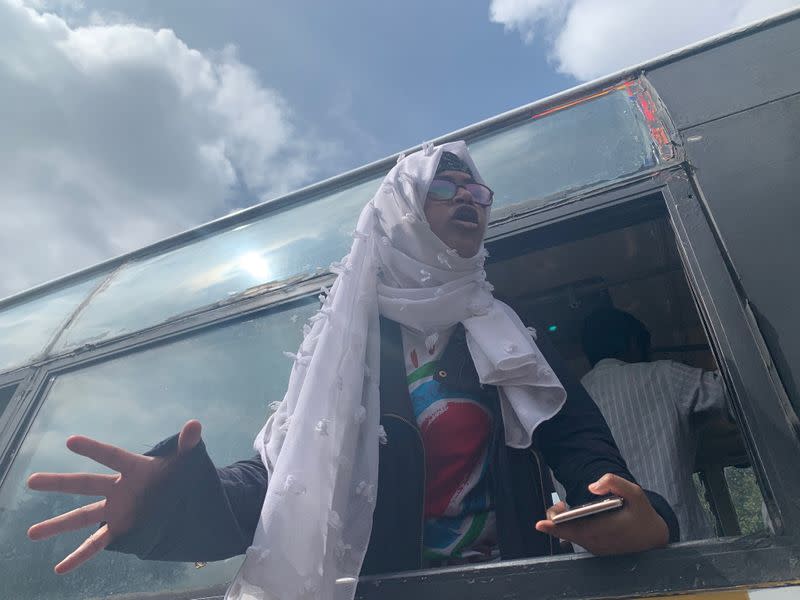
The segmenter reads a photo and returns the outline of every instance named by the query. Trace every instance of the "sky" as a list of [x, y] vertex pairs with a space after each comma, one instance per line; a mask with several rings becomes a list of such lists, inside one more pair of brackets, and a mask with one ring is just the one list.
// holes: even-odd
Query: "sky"
[[182, 0], [0, 0], [0, 298], [134, 249], [248, 206], [337, 174], [570, 87], [796, 5], [800, 0], [409, 0], [401, 3], [366, 1]]

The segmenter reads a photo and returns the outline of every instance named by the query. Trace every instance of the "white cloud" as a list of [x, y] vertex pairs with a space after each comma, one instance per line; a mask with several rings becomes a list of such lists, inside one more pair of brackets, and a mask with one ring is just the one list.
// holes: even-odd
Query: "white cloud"
[[668, 3], [661, 0], [492, 0], [490, 7], [490, 21], [505, 25], [506, 30], [517, 31], [528, 44], [537, 34], [543, 36], [550, 49], [551, 59], [559, 71], [581, 80], [588, 80], [649, 59], [678, 48], [800, 4], [797, 0], [672, 0]]
[[549, 23], [561, 21], [565, 14], [565, 10], [569, 7], [569, 3], [562, 0], [492, 0], [490, 7], [490, 18], [492, 22], [503, 24], [509, 30], [518, 30], [522, 35], [526, 43], [530, 43], [540, 22]]
[[[314, 174], [315, 157], [332, 149], [299, 134], [290, 108], [277, 92], [264, 86], [252, 70], [241, 63], [232, 47], [213, 54], [189, 48], [173, 31], [120, 22], [118, 14], [111, 23], [95, 18], [91, 26], [75, 27], [58, 15], [42, 12], [55, 6], [53, 1], [0, 0], [0, 257], [0, 297], [153, 241], [229, 212], [237, 188], [263, 198], [286, 192], [308, 181]], [[80, 6], [80, 1], [57, 0], [55, 4]]]

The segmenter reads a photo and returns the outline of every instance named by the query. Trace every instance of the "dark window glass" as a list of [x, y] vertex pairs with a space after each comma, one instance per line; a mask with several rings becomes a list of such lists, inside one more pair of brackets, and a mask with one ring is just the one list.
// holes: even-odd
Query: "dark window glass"
[[0, 388], [0, 415], [2, 415], [8, 405], [16, 390], [16, 386], [9, 386], [4, 388]]

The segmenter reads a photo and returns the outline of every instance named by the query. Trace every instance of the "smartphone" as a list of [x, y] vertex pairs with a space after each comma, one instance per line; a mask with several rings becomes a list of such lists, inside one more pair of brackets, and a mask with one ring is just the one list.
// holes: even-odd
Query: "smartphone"
[[614, 496], [581, 505], [570, 509], [553, 517], [551, 521], [556, 524], [582, 518], [601, 513], [618, 509], [623, 506], [623, 499], [619, 497]]

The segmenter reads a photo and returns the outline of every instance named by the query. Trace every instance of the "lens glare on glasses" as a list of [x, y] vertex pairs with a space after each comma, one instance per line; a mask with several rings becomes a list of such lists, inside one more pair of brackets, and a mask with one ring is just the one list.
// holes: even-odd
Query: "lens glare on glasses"
[[489, 188], [481, 184], [475, 183], [469, 183], [462, 185], [458, 185], [448, 180], [442, 179], [434, 179], [431, 183], [428, 192], [429, 197], [436, 201], [450, 201], [455, 197], [460, 187], [468, 191], [476, 203], [485, 206], [491, 205], [493, 193]]
[[457, 185], [447, 180], [438, 179], [434, 179], [429, 187], [428, 194], [435, 200], [445, 201], [453, 198], [457, 192]]
[[480, 184], [474, 183], [464, 185], [465, 189], [469, 192], [477, 203], [483, 205], [490, 205], [492, 192], [486, 187]]

